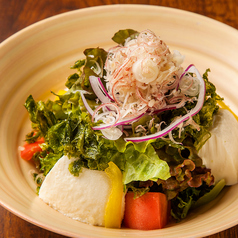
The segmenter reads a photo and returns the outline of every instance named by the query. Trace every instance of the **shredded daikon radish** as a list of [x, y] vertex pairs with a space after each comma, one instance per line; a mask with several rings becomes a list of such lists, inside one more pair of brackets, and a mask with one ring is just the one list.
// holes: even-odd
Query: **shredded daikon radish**
[[[145, 114], [156, 114], [167, 110], [171, 110], [184, 107], [187, 102], [195, 102], [199, 100], [199, 104], [194, 108], [200, 110], [200, 104], [202, 103], [204, 95], [204, 89], [203, 80], [195, 67], [191, 65], [184, 71], [181, 65], [183, 63], [184, 57], [176, 49], [172, 54], [166, 44], [150, 30], [146, 30], [139, 33], [135, 39], [128, 38], [123, 46], [121, 45], [109, 49], [107, 59], [104, 67], [106, 74], [104, 77], [106, 84], [106, 89], [100, 79], [92, 76], [90, 78], [90, 82], [95, 93], [102, 104], [97, 107], [94, 112], [89, 106], [85, 98], [83, 98], [83, 102], [90, 113], [94, 122], [102, 121], [103, 124], [93, 127], [94, 130], [100, 130], [109, 129], [104, 131], [105, 136], [109, 133], [114, 134], [113, 138], [117, 138], [122, 133], [120, 129], [112, 131], [111, 127], [117, 127], [121, 125], [129, 125], [140, 118]], [[183, 127], [190, 125], [199, 130], [199, 126], [190, 118], [194, 111], [193, 109], [187, 116], [183, 116], [182, 120], [168, 126], [168, 130], [172, 130], [178, 128], [180, 134]], [[157, 127], [157, 132], [155, 136], [163, 137], [167, 133], [171, 140], [172, 133], [168, 134], [167, 128], [159, 133], [160, 127]], [[148, 132], [139, 126], [135, 131], [143, 132], [145, 136]], [[124, 140], [139, 140], [132, 138], [127, 138]]]
[[[184, 58], [177, 50], [172, 54], [166, 44], [150, 30], [145, 30], [139, 34], [137, 38], [132, 40], [128, 39], [124, 46], [118, 46], [110, 49], [105, 67], [107, 74], [105, 78], [108, 93], [115, 101], [119, 106], [122, 113], [121, 116], [125, 118], [136, 111], [139, 112], [146, 107], [148, 110], [155, 111], [163, 108], [170, 104], [169, 100], [181, 93], [177, 91], [171, 94], [168, 101], [167, 96], [168, 91], [177, 87], [179, 79], [183, 71], [181, 65]], [[180, 96], [183, 98], [184, 94]]]

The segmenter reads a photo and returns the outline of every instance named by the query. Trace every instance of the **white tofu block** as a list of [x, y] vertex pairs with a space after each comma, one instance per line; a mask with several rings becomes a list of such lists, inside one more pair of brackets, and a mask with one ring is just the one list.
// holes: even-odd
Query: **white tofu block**
[[70, 163], [76, 159], [70, 159], [66, 156], [63, 156], [55, 165], [47, 175], [39, 191], [39, 196], [44, 202], [65, 215], [76, 220], [93, 225], [104, 226], [105, 221], [104, 220], [105, 209], [111, 190], [111, 181], [104, 171], [98, 171], [86, 169], [84, 168], [78, 177], [71, 174], [68, 169]]
[[232, 185], [238, 183], [238, 123], [236, 119], [231, 112], [225, 109], [220, 109], [217, 114], [214, 118], [214, 124], [210, 129], [211, 137], [200, 150], [198, 154], [202, 158], [203, 162], [206, 167], [211, 169], [211, 171], [214, 176], [216, 182], [224, 178], [227, 185]]

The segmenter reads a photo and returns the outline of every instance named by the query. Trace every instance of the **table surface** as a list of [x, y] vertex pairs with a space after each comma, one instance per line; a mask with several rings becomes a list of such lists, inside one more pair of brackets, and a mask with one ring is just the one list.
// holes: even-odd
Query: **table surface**
[[[113, 4], [146, 4], [171, 7], [189, 11], [210, 17], [238, 29], [238, 0], [211, 0], [207, 1], [203, 0], [125, 0], [48, 0], [35, 1], [29, 0], [0, 0], [0, 42], [1, 42], [18, 31], [34, 23], [51, 16], [73, 10], [94, 6]], [[6, 238], [11, 237], [18, 238], [22, 237], [26, 238], [30, 237], [39, 238], [37, 237], [52, 238], [64, 238], [64, 236], [50, 232], [27, 222], [6, 210], [6, 209], [0, 206], [0, 238]], [[236, 226], [224, 231], [207, 237], [208, 238], [238, 238], [238, 225]]]

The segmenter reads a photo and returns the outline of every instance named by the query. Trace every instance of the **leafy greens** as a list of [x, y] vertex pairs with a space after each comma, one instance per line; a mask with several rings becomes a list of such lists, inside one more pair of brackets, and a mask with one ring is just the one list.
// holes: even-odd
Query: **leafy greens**
[[[123, 174], [123, 182], [127, 188], [142, 194], [154, 188], [167, 194], [172, 203], [172, 216], [178, 220], [184, 218], [194, 202], [204, 195], [201, 191], [211, 192], [213, 179], [210, 172], [202, 164], [202, 160], [198, 157], [197, 152], [210, 137], [208, 129], [212, 122], [213, 116], [218, 110], [217, 101], [222, 100], [216, 93], [216, 88], [208, 79], [208, 70], [202, 75], [206, 85], [206, 97], [201, 111], [192, 118], [200, 129], [198, 130], [191, 125], [186, 126], [181, 132], [178, 128], [172, 131], [172, 136], [177, 143], [172, 142], [168, 137], [155, 139], [140, 143], [126, 142], [121, 138], [115, 141], [106, 140], [100, 131], [91, 130], [95, 123], [91, 122], [91, 117], [85, 108], [80, 95], [80, 90], [87, 91], [86, 98], [92, 108], [97, 107], [96, 98], [89, 81], [89, 76], [94, 75], [101, 78], [104, 84], [104, 66], [108, 53], [102, 48], [91, 48], [84, 51], [85, 59], [76, 61], [71, 69], [78, 71], [68, 77], [66, 84], [68, 91], [61, 95], [54, 94], [58, 97], [55, 101], [49, 100], [45, 102], [40, 101], [36, 102], [31, 95], [27, 98], [25, 105], [30, 117], [33, 131], [27, 135], [26, 141], [33, 142], [40, 137], [44, 137], [45, 141], [42, 152], [38, 152], [34, 156], [36, 167], [46, 175], [60, 158], [64, 155], [77, 158], [69, 167], [70, 172], [77, 177], [83, 167], [95, 170], [105, 170], [108, 166], [108, 162], [112, 161], [119, 167]], [[163, 121], [168, 125], [178, 116], [183, 115], [195, 105], [187, 102], [183, 108], [163, 112], [154, 116], [153, 120], [159, 122]], [[128, 37], [134, 39], [139, 32], [129, 29], [118, 31], [112, 38], [116, 43], [123, 45]], [[136, 134], [134, 128], [139, 124], [146, 127], [150, 116], [145, 116], [132, 125], [132, 129], [126, 132], [135, 136], [141, 136]], [[152, 124], [150, 133], [155, 133], [155, 128]]]

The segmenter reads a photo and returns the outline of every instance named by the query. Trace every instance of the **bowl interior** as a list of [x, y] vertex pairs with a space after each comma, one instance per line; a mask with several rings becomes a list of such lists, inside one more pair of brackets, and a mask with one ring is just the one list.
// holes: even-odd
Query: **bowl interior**
[[31, 163], [21, 160], [18, 155], [18, 146], [22, 144], [26, 133], [30, 131], [30, 125], [26, 111], [23, 105], [28, 95], [32, 94], [36, 100], [43, 100], [51, 96], [50, 91], [56, 91], [63, 89], [67, 76], [75, 72], [69, 67], [76, 61], [82, 58], [84, 49], [92, 47], [102, 47], [106, 49], [114, 45], [111, 39], [114, 33], [120, 29], [131, 28], [140, 31], [148, 28], [153, 31], [165, 41], [171, 50], [177, 49], [186, 56], [184, 67], [191, 63], [195, 64], [202, 74], [207, 68], [211, 68], [210, 79], [216, 86], [218, 93], [225, 98], [225, 102], [238, 114], [237, 100], [238, 76], [237, 54], [238, 44], [238, 32], [234, 29], [218, 22], [196, 14], [170, 8], [139, 5], [112, 5], [85, 9], [59, 15], [37, 23], [25, 29], [6, 40], [0, 46], [0, 80], [1, 84], [0, 95], [0, 204], [21, 217], [46, 229], [69, 236], [92, 237], [132, 237], [136, 236], [147, 237], [199, 237], [215, 233], [232, 226], [238, 223], [238, 195], [237, 191], [238, 185], [228, 187], [221, 193], [219, 197], [209, 204], [193, 212], [181, 223], [169, 225], [166, 229], [145, 232], [126, 229], [107, 229], [100, 227], [95, 227], [72, 220], [55, 211], [42, 202], [36, 194], [35, 185], [29, 175], [29, 170], [34, 168]]

